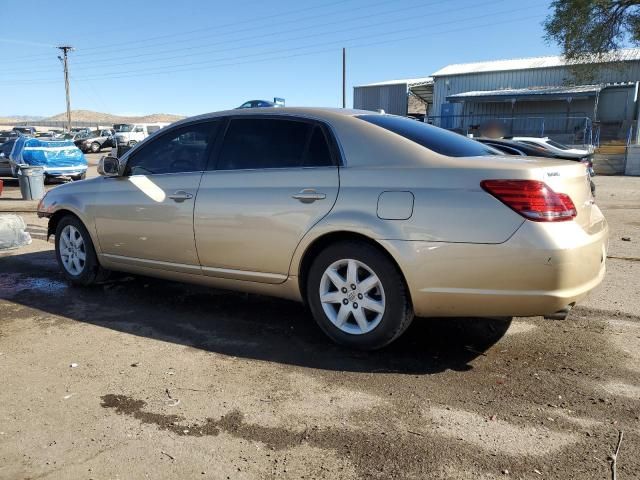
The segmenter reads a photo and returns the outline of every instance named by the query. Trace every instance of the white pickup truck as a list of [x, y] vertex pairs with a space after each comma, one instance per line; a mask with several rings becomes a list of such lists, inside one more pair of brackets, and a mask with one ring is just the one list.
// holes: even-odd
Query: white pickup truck
[[151, 134], [160, 129], [170, 124], [165, 122], [149, 124], [145, 123], [135, 124], [115, 124], [113, 127], [115, 131], [115, 138], [117, 145], [133, 146], [144, 139]]

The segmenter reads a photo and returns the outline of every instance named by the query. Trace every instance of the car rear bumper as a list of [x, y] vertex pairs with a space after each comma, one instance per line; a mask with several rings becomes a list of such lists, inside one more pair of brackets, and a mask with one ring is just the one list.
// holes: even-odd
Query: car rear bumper
[[544, 223], [525, 222], [511, 238], [502, 244], [474, 244], [402, 241], [382, 241], [402, 267], [410, 291], [416, 316], [531, 316], [552, 314], [578, 302], [601, 282], [605, 273], [608, 227], [599, 210], [594, 206], [595, 217], [587, 232], [575, 222]]

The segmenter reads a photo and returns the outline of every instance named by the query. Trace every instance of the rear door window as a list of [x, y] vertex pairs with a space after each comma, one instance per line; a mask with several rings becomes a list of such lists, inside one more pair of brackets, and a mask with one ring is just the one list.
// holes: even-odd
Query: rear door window
[[217, 169], [222, 170], [232, 170], [278, 168], [292, 168], [310, 165], [315, 161], [321, 161], [322, 147], [318, 145], [318, 152], [311, 157], [305, 153], [314, 127], [313, 123], [286, 119], [264, 118], [235, 118], [230, 121], [218, 158]]
[[391, 115], [359, 115], [358, 118], [383, 128], [401, 136], [437, 153], [452, 157], [465, 157], [499, 155], [500, 152], [491, 147], [456, 133], [418, 121]]
[[310, 139], [308, 145], [303, 164], [306, 167], [311, 167], [332, 166], [333, 164], [330, 147], [325, 135], [321, 127], [316, 125], [314, 128]]

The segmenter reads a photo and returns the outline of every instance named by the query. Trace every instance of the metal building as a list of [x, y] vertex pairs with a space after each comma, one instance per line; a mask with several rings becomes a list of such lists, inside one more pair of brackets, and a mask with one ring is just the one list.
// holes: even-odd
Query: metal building
[[561, 56], [553, 56], [448, 65], [433, 74], [433, 106], [429, 119], [431, 123], [463, 133], [482, 133], [483, 123], [500, 121], [506, 134], [548, 136], [573, 144], [584, 143], [597, 143], [601, 140], [629, 140], [637, 135], [638, 105], [638, 83], [640, 79], [640, 49], [624, 49], [587, 61], [570, 63]]
[[433, 79], [429, 77], [395, 80], [358, 86], [354, 87], [354, 98], [353, 102], [354, 108], [374, 111], [383, 110], [387, 113], [399, 115], [423, 116], [430, 112], [433, 101]]

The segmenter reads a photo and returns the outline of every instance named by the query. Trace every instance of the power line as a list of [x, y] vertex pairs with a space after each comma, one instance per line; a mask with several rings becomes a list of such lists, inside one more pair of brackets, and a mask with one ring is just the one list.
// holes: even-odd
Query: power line
[[[353, 37], [332, 42], [325, 42], [291, 48], [274, 50], [244, 55], [236, 55], [224, 57], [213, 60], [210, 59], [198, 62], [194, 62], [166, 65], [153, 66], [130, 70], [126, 74], [142, 72], [150, 72], [163, 73], [167, 69], [171, 69], [171, 71], [179, 71], [184, 67], [206, 66], [210, 65], [215, 66], [216, 63], [231, 60], [259, 57], [287, 52], [295, 51], [327, 45], [338, 45], [342, 43], [356, 41], [368, 38], [373, 35], [378, 36], [387, 36], [414, 30], [424, 30], [424, 26], [408, 28], [386, 32]], [[467, 21], [524, 11], [535, 7], [527, 7], [495, 12], [464, 18], [459, 18], [445, 22], [431, 23], [432, 27], [452, 24], [456, 24]], [[120, 78], [123, 72], [106, 72], [97, 77], [84, 77], [93, 79]], [[26, 80], [26, 82], [37, 82], [50, 80], [47, 76], [36, 79]], [[311, 35], [287, 40], [292, 41], [313, 37], [319, 35]], [[351, 30], [350, 28], [331, 32], [324, 32], [328, 34]], [[381, 22], [374, 25], [383, 25], [387, 22]], [[77, 77], [75, 78], [82, 79], [83, 77]]]
[[[256, 27], [251, 27], [230, 31], [232, 32], [219, 32], [194, 38], [161, 43], [157, 43], [139, 48], [134, 47], [126, 49], [129, 51], [138, 51], [148, 48], [153, 48], [154, 52], [148, 52], [132, 55], [122, 55], [121, 49], [112, 49], [119, 54], [109, 57], [101, 56], [100, 65], [103, 66], [105, 62], [114, 61], [120, 66], [122, 59], [146, 57], [150, 55], [164, 55], [168, 53], [187, 51], [191, 52], [195, 49], [215, 45], [224, 45], [230, 42], [235, 42], [252, 39], [261, 38], [282, 34], [282, 31], [271, 32], [238, 39], [229, 40], [227, 36], [248, 31], [255, 31]], [[159, 49], [156, 47], [167, 45], [174, 45], [180, 43], [185, 43], [214, 37], [225, 37], [225, 40], [217, 42], [198, 45], [190, 45], [174, 49]], [[341, 20], [337, 22], [331, 22], [317, 25], [307, 26], [287, 30], [286, 33], [308, 30], [310, 28], [320, 27], [337, 23], [342, 23], [378, 15], [390, 13], [388, 12], [380, 12], [366, 17], [359, 16]], [[331, 16], [335, 17], [336, 11], [324, 14], [292, 19], [278, 22], [277, 27], [290, 23], [298, 23], [304, 20], [321, 18]], [[75, 59], [89, 56], [94, 57], [92, 61], [84, 64], [95, 67], [95, 53], [85, 53], [89, 49], [85, 49], [83, 53], [78, 53], [74, 55]], [[163, 38], [181, 35], [189, 32], [182, 32], [184, 33], [167, 35], [145, 39], [136, 39], [135, 43], [145, 42], [155, 38]], [[17, 68], [12, 71], [23, 73], [36, 73], [45, 70], [28, 68], [27, 70]], [[368, 9], [378, 6], [395, 2], [397, 0], [384, 0], [379, 2], [368, 5]], [[361, 10], [361, 8], [343, 10], [336, 13], [341, 15], [352, 11]], [[427, 6], [432, 4], [441, 3], [439, 0], [422, 5]], [[208, 27], [204, 29], [198, 29], [191, 32], [205, 30], [209, 31], [213, 27]], [[101, 48], [101, 53], [105, 52], [110, 52], [110, 49]], [[319, 8], [318, 6], [307, 9], [302, 9], [302, 11]], [[131, 42], [122, 43], [131, 47]], [[344, 2], [333, 2], [327, 5], [330, 5]], [[214, 51], [225, 51], [229, 49], [219, 49]], [[234, 49], [243, 48], [249, 48], [247, 47], [237, 47]], [[78, 63], [82, 66], [82, 60]], [[140, 63], [138, 61], [129, 63]], [[395, 10], [396, 11], [401, 11], [405, 9]], [[174, 56], [173, 58], [177, 58], [180, 56]], [[190, 56], [197, 55], [192, 53]]]
[[[295, 10], [290, 10], [286, 12], [281, 12], [267, 16], [255, 17], [243, 20], [243, 23], [247, 23], [264, 22], [264, 20], [274, 18], [279, 18], [283, 16], [288, 16], [297, 13], [304, 12], [339, 4], [343, 4], [346, 0], [335, 0], [331, 2]], [[213, 25], [192, 30], [178, 33], [149, 37], [145, 39], [137, 39], [134, 41], [144, 43], [158, 39], [175, 37], [203, 31], [208, 31], [214, 28], [218, 29], [230, 26], [237, 26], [238, 22], [234, 21], [226, 24], [218, 25]], [[130, 46], [132, 41], [127, 41], [118, 43], [110, 44], [111, 47]], [[46, 58], [46, 55], [25, 56], [18, 61], [39, 58]], [[81, 50], [85, 52], [99, 50], [104, 51], [104, 47], [89, 47]], [[75, 56], [84, 56], [89, 55], [86, 53], [80, 53]], [[15, 61], [8, 61], [2, 63], [15, 63]], [[296, 19], [293, 21], [298, 21], [301, 19]], [[382, 3], [390, 3], [388, 1]]]
[[[349, 27], [337, 30], [327, 31], [320, 32], [299, 37], [287, 38], [266, 43], [267, 45], [278, 43], [283, 43], [297, 40], [350, 31], [354, 29], [359, 29], [391, 24], [419, 18], [430, 17], [452, 12], [458, 9], [444, 9], [446, 10], [434, 11], [424, 14], [390, 20], [386, 20], [382, 22]], [[164, 55], [167, 53], [191, 51], [198, 48], [229, 43], [229, 40], [219, 42], [209, 43], [201, 45], [191, 45], [177, 49], [163, 50], [152, 54], [147, 53], [132, 55], [114, 57], [118, 65], [124, 65], [138, 63], [137, 61], [122, 63], [122, 59], [136, 58], [145, 57], [146, 60], [149, 55]], [[313, 26], [304, 26], [297, 28], [287, 30], [287, 33], [301, 31], [305, 31], [320, 26], [334, 25], [348, 23], [354, 20], [361, 20], [376, 17], [380, 15], [385, 15], [392, 12], [386, 11], [367, 15], [359, 15], [355, 17]], [[256, 46], [265, 46], [264, 41], [258, 44], [241, 46], [229, 48], [228, 47], [191, 53], [160, 58], [155, 60], [164, 60], [196, 56], [202, 55], [204, 53], [212, 53], [249, 48]], [[250, 36], [231, 40], [233, 43], [268, 37], [277, 35], [281, 35], [281, 32], [271, 32], [263, 34]], [[483, 8], [489, 5], [503, 2], [507, 0], [493, 0], [483, 3]], [[394, 9], [393, 13], [409, 10], [415, 13], [414, 6], [406, 8]], [[424, 5], [427, 6], [442, 3], [437, 0]], [[108, 58], [103, 60], [109, 61], [111, 59]], [[106, 65], [101, 61], [101, 66]]]
[[[323, 49], [295, 54], [284, 55], [247, 61], [226, 63], [199, 68], [199, 71], [211, 69], [242, 65], [252, 63], [260, 63], [330, 52], [334, 52], [336, 48], [325, 48]], [[537, 15], [517, 18], [513, 18], [502, 21], [468, 26], [447, 30], [429, 32], [432, 34], [439, 35], [488, 27], [505, 24], [544, 18], [543, 16]], [[99, 76], [93, 77], [78, 78], [76, 81], [81, 81], [111, 79], [129, 78], [163, 74], [170, 74], [193, 71], [191, 68], [183, 69], [163, 70], [147, 73], [129, 73], [104, 77]], [[353, 49], [364, 48], [418, 38], [423, 38], [423, 33], [413, 35], [367, 43], [350, 45], [349, 48]], [[50, 81], [39, 81], [32, 84], [52, 83]], [[22, 82], [19, 84], [24, 84], [28, 82]], [[369, 38], [369, 36], [360, 38]]]
[[[376, 23], [350, 27], [336, 30], [320, 32], [299, 37], [287, 38], [273, 41], [234, 47], [227, 47], [210, 50], [194, 51], [199, 48], [204, 47], [227, 44], [230, 40], [186, 47], [176, 49], [162, 50], [152, 53], [146, 53], [134, 55], [121, 55], [111, 58], [101, 58], [100, 67], [116, 65], [120, 67], [124, 65], [139, 64], [139, 61], [121, 62], [125, 59], [145, 57], [145, 64], [154, 61], [164, 61], [189, 57], [200, 56], [206, 54], [246, 49], [258, 46], [262, 47], [274, 44], [283, 43], [338, 33], [347, 32], [354, 30], [401, 22], [417, 18], [431, 17], [456, 11], [456, 9], [444, 9], [446, 10], [434, 11], [420, 15], [414, 15]], [[353, 20], [360, 20], [385, 15], [391, 12], [380, 12], [373, 14], [345, 19], [316, 26], [334, 25], [342, 23], [347, 23]], [[266, 34], [256, 35], [232, 40], [233, 43], [277, 35], [281, 32], [271, 32]], [[12, 73], [37, 73], [47, 71], [40, 69], [33, 69], [24, 71], [14, 69]], [[309, 26], [305, 26], [288, 30], [287, 33], [309, 30]], [[192, 52], [190, 53], [165, 57], [165, 53], [181, 52], [185, 51]], [[503, 2], [507, 0], [492, 0], [482, 5], [484, 6]], [[396, 9], [393, 13], [408, 10], [415, 12], [414, 7]], [[160, 55], [164, 57], [156, 59], [148, 59], [149, 55]], [[425, 6], [442, 3], [438, 0], [424, 5]], [[95, 62], [91, 62], [91, 69], [95, 68]], [[75, 64], [82, 66], [82, 61]]]

